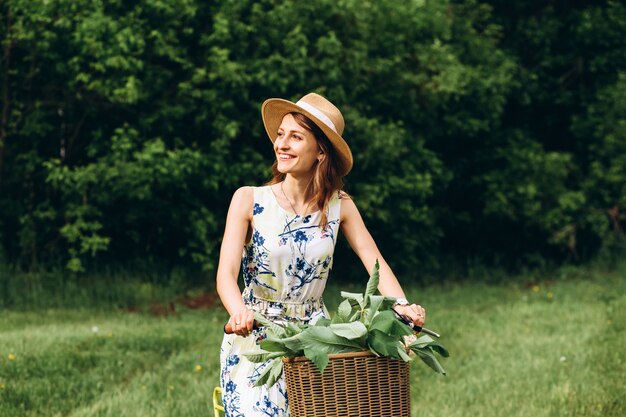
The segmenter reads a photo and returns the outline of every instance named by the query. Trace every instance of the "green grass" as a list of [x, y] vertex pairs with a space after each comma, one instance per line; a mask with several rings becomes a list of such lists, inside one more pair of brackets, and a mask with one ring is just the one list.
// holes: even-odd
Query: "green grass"
[[[435, 374], [418, 361], [412, 363], [411, 376], [413, 416], [626, 416], [625, 377], [626, 272], [622, 272], [593, 273], [586, 279], [539, 280], [536, 288], [518, 282], [498, 285], [458, 284], [410, 290], [410, 297], [423, 303], [428, 308], [428, 326], [443, 333], [441, 341], [451, 352], [451, 358], [441, 361], [449, 374], [445, 377]], [[147, 315], [94, 309], [64, 310], [57, 309], [28, 312], [6, 310], [0, 313], [0, 416], [129, 416], [213, 416], [211, 394], [219, 379], [219, 347], [226, 315], [222, 310], [194, 311], [180, 309], [177, 317], [158, 318]], [[330, 287], [329, 295], [339, 292], [337, 287]], [[329, 304], [336, 305], [336, 297], [330, 297]]]
[[12, 269], [0, 263], [0, 310], [5, 309], [20, 311], [61, 308], [82, 308], [86, 306], [109, 310], [112, 306], [123, 307], [137, 306], [153, 302], [164, 302], [185, 291], [186, 285], [182, 272], [176, 270], [168, 274], [161, 272], [137, 273], [107, 271], [76, 277], [64, 270], [26, 272]]

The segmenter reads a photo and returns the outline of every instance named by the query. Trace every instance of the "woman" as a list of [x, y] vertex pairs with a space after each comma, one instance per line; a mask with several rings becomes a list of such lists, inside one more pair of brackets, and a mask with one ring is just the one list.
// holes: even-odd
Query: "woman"
[[[345, 123], [340, 112], [331, 102], [312, 92], [295, 103], [280, 99], [269, 99], [262, 105], [262, 117], [268, 136], [272, 140], [276, 159], [273, 166], [273, 179], [265, 187], [242, 187], [235, 192], [229, 209], [217, 273], [217, 290], [230, 316], [229, 322], [235, 334], [225, 335], [221, 350], [221, 382], [226, 416], [288, 416], [288, 403], [283, 380], [271, 387], [252, 387], [264, 366], [250, 362], [241, 354], [254, 352], [263, 336], [262, 330], [253, 330], [253, 317], [255, 310], [272, 319], [311, 322], [328, 315], [321, 298], [333, 261], [333, 254], [339, 227], [367, 270], [372, 271], [377, 258], [380, 264], [380, 294], [398, 298], [396, 311], [409, 317], [419, 326], [423, 326], [426, 312], [421, 306], [407, 303], [401, 286], [381, 254], [367, 229], [353, 200], [341, 191], [343, 178], [352, 168], [352, 154], [342, 135]], [[242, 294], [237, 283], [240, 266], [242, 264], [245, 287]]]

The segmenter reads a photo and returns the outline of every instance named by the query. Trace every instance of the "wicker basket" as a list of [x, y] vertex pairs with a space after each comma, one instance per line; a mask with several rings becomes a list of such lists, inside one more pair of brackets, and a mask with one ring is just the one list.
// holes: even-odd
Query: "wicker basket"
[[385, 417], [410, 417], [409, 363], [400, 360], [375, 356], [370, 351], [329, 355], [329, 363], [322, 375], [311, 361], [303, 357], [283, 359], [291, 417], [328, 417], [332, 416], [351, 417]]

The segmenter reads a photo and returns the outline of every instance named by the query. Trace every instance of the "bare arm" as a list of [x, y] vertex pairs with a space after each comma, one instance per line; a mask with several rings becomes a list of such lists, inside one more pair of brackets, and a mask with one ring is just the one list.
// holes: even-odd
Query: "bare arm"
[[241, 335], [247, 335], [252, 328], [253, 319], [252, 314], [246, 307], [242, 299], [242, 294], [238, 286], [238, 279], [242, 254], [248, 229], [252, 221], [253, 189], [249, 187], [242, 187], [235, 192], [231, 201], [227, 217], [225, 230], [222, 242], [216, 280], [218, 293], [223, 304], [231, 317], [229, 321], [235, 329], [235, 333]]
[[[347, 240], [350, 245], [362, 262], [368, 272], [371, 272], [377, 259], [380, 266], [379, 272], [380, 278], [378, 289], [382, 295], [399, 298], [405, 298], [405, 295], [396, 277], [387, 263], [384, 259], [375, 242], [365, 225], [363, 220], [354, 202], [351, 198], [342, 198], [341, 203], [341, 229]], [[414, 305], [403, 307], [396, 307], [400, 312], [412, 318], [414, 322], [422, 327], [425, 319], [425, 310], [420, 306], [413, 304]]]

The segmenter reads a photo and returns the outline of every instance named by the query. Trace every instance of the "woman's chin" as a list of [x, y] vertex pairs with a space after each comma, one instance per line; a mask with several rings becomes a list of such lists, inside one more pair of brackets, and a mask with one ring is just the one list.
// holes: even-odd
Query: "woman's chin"
[[279, 161], [276, 167], [279, 173], [284, 174], [289, 174], [297, 176], [303, 176], [310, 175], [313, 171], [314, 166], [310, 170], [303, 169], [302, 165], [300, 164], [297, 165], [293, 163], [281, 161]]
[[286, 174], [289, 173], [290, 170], [289, 167], [281, 166], [281, 164], [278, 164], [277, 167], [278, 172], [282, 174]]
[[278, 171], [281, 173], [286, 174], [292, 172], [294, 169], [294, 164], [289, 162], [281, 161], [279, 159], [277, 166]]

